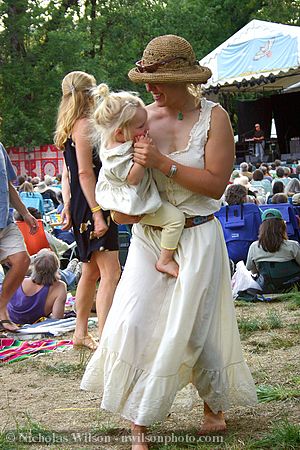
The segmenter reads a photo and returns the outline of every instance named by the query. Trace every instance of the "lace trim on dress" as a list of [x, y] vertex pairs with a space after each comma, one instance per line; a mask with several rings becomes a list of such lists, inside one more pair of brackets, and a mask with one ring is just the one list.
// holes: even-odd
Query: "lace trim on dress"
[[[201, 100], [201, 105], [198, 119], [193, 126], [190, 132], [189, 136], [189, 140], [187, 145], [184, 150], [179, 150], [169, 153], [168, 156], [180, 154], [186, 152], [190, 149], [192, 142], [195, 138], [201, 139], [203, 132], [203, 128], [205, 135], [205, 144], [208, 137], [208, 133], [210, 128], [211, 116], [211, 112], [212, 108], [218, 105], [217, 103], [209, 102], [203, 97]], [[202, 127], [199, 126], [201, 120], [204, 120], [205, 125]]]
[[[114, 352], [109, 352], [106, 348], [96, 351], [97, 357], [85, 374], [81, 384], [82, 389], [98, 392], [104, 387], [103, 397], [101, 407], [110, 411], [121, 414], [125, 418], [140, 425], [149, 426], [155, 422], [164, 420], [169, 412], [178, 391], [191, 382], [193, 370], [189, 367], [182, 365], [176, 374], [165, 377], [154, 376], [149, 372], [135, 367], [119, 359], [118, 354]], [[211, 370], [201, 369], [197, 375], [197, 379], [192, 381], [201, 396], [216, 414], [219, 410], [225, 411], [232, 406], [236, 405], [249, 406], [255, 405], [257, 401], [253, 385], [245, 382], [244, 380], [249, 380], [249, 370], [245, 362], [239, 362], [221, 370]], [[105, 379], [103, 380], [104, 370], [105, 366]], [[198, 384], [197, 380], [202, 380]]]

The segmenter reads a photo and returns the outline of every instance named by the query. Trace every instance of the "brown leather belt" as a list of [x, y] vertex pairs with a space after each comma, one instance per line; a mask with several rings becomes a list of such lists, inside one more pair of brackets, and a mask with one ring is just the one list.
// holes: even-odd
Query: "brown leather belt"
[[196, 216], [188, 218], [186, 218], [184, 228], [188, 228], [200, 225], [209, 221], [213, 220], [215, 216], [213, 215], [215, 214], [211, 214], [207, 216]]
[[[209, 221], [213, 220], [215, 216], [213, 215], [215, 214], [211, 214], [207, 216], [196, 216], [188, 218], [186, 218], [184, 228], [188, 228], [200, 225]], [[110, 214], [113, 221], [118, 225], [120, 224], [115, 220], [114, 215], [115, 211], [111, 211]], [[155, 230], [160, 230], [163, 228], [156, 226], [151, 227]]]

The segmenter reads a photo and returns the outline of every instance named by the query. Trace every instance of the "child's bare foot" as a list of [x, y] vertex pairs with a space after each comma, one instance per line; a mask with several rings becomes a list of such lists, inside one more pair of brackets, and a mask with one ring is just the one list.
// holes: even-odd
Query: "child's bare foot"
[[204, 418], [199, 433], [199, 435], [204, 435], [214, 433], [221, 433], [226, 431], [226, 423], [225, 421], [223, 412], [220, 411], [216, 414], [215, 415], [206, 403], [204, 406]]
[[159, 261], [156, 264], [156, 269], [161, 272], [169, 275], [174, 277], [178, 277], [179, 271], [179, 267], [177, 263], [173, 260], [170, 261], [166, 263], [163, 263]]

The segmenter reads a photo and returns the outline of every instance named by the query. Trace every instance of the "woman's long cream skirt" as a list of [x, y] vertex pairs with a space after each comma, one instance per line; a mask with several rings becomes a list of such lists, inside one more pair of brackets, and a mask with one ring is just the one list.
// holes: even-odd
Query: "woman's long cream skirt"
[[194, 384], [202, 398], [214, 412], [223, 411], [234, 405], [250, 406], [256, 404], [256, 389], [248, 367], [243, 358], [232, 297], [228, 256], [219, 220], [215, 220], [184, 230], [176, 254], [176, 259], [179, 265], [179, 275], [177, 279], [158, 272], [154, 267], [160, 252], [160, 231], [147, 226], [135, 225], [134, 232], [125, 268], [115, 294], [114, 301], [105, 325], [100, 344], [87, 366], [81, 385], [81, 389], [103, 393], [101, 407], [119, 414], [137, 424], [147, 426], [165, 418], [171, 407], [177, 392], [190, 382]]

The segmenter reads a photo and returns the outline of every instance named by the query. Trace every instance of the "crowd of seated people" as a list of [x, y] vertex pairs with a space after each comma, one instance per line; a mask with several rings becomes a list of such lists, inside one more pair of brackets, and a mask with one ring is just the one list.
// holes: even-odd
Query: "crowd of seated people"
[[[264, 292], [278, 292], [290, 286], [289, 279], [298, 285], [300, 277], [300, 246], [299, 241], [288, 239], [286, 224], [280, 211], [281, 205], [287, 203], [291, 204], [300, 229], [300, 207], [300, 182], [298, 178], [300, 173], [300, 165], [296, 166], [294, 172], [289, 168], [283, 167], [281, 161], [277, 160], [271, 165], [265, 164], [255, 167], [245, 162], [240, 164], [240, 169], [235, 169], [223, 197], [223, 205], [237, 205], [251, 203], [256, 203], [262, 216], [262, 222], [257, 237], [253, 242], [248, 252], [248, 258], [244, 261], [249, 269], [258, 276], [260, 283], [263, 278], [259, 271], [259, 267], [266, 269], [260, 262], [266, 260], [275, 264], [267, 267], [268, 271], [264, 277], [270, 276], [270, 272], [277, 275], [277, 262], [284, 263], [285, 271], [281, 267], [278, 273], [282, 273], [284, 277], [284, 285], [280, 286], [282, 279], [271, 285], [269, 280], [263, 287]], [[270, 204], [270, 209], [262, 209], [265, 203]], [[284, 250], [289, 247], [289, 252]], [[278, 233], [275, 237], [274, 232]], [[265, 215], [267, 210], [269, 214]]]
[[[68, 244], [57, 240], [53, 235], [44, 230], [50, 245], [56, 251], [57, 255], [48, 250], [42, 250], [34, 260], [32, 274], [25, 279], [10, 302], [9, 310], [13, 321], [20, 324], [37, 320], [41, 316], [63, 317], [66, 289], [65, 284], [61, 284], [59, 277], [68, 284], [68, 271], [73, 284], [75, 271], [78, 280], [79, 269], [73, 270], [66, 268], [65, 272], [59, 268], [59, 259], [68, 248]], [[283, 166], [278, 160], [269, 165], [264, 163], [257, 167], [245, 162], [241, 163], [239, 168], [233, 171], [228, 185], [223, 197], [223, 204], [228, 206], [253, 203], [259, 206], [265, 203], [270, 203], [270, 208], [276, 204], [289, 202], [296, 206], [300, 204], [300, 165], [296, 166], [295, 174], [290, 169]], [[291, 261], [291, 277], [295, 277], [298, 265], [300, 273], [300, 246], [298, 242], [289, 240], [286, 233], [286, 226], [281, 214], [278, 210], [273, 209], [262, 212], [262, 221], [257, 238], [250, 247], [246, 263], [247, 268], [256, 276], [264, 291], [282, 290], [278, 283], [271, 285], [271, 281], [267, 277], [270, 273], [265, 272], [264, 262], [273, 263], [286, 263]], [[42, 181], [37, 177], [19, 177], [17, 186], [21, 200], [27, 203], [32, 214], [38, 218], [45, 217], [43, 206], [44, 197], [53, 200], [56, 212], [60, 214], [63, 208], [60, 179], [54, 180], [47, 175]], [[52, 270], [48, 272], [49, 280], [44, 279], [37, 273], [45, 263]], [[34, 199], [39, 199], [39, 206], [35, 210], [30, 203]], [[40, 304], [32, 312], [32, 307], [35, 301]], [[73, 262], [73, 269], [78, 261], [76, 258]], [[285, 278], [289, 279], [289, 274], [285, 273]], [[57, 253], [59, 246], [62, 250]], [[27, 303], [22, 298], [27, 298]], [[33, 300], [32, 304], [26, 304]], [[19, 305], [23, 304], [23, 310]], [[17, 221], [21, 218], [16, 216]]]
[[32, 183], [27, 181], [24, 181], [22, 185], [20, 186], [19, 191], [19, 195], [23, 203], [28, 207], [32, 207], [37, 209], [41, 214], [42, 215], [44, 215], [45, 210], [44, 209], [44, 204], [42, 195], [38, 192], [34, 192], [34, 188]]

